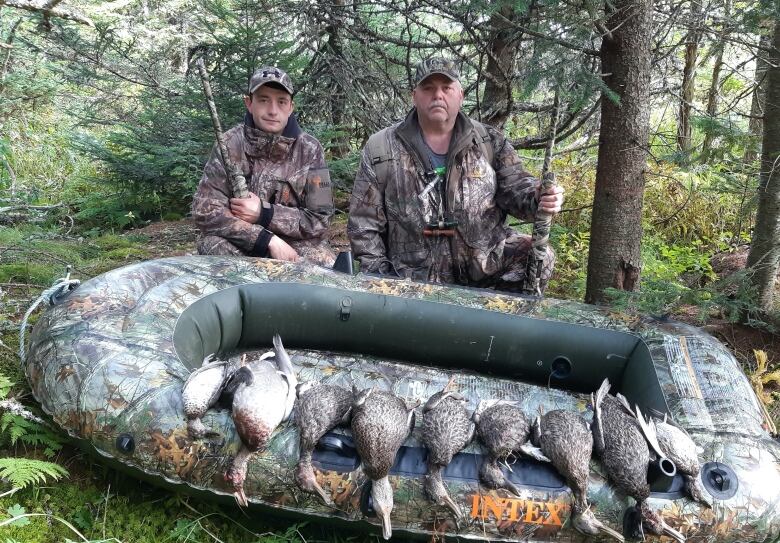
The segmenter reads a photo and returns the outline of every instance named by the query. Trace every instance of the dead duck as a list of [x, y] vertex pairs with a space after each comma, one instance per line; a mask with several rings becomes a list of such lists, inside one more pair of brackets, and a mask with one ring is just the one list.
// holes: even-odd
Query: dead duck
[[449, 390], [455, 381], [453, 376], [443, 390], [430, 397], [423, 408], [423, 416], [421, 440], [428, 449], [428, 472], [424, 481], [424, 488], [428, 496], [438, 504], [448, 507], [459, 521], [463, 518], [463, 513], [449, 495], [442, 479], [442, 472], [451, 461], [453, 457], [469, 443], [473, 437], [475, 426], [465, 407], [466, 399], [456, 392]]
[[388, 478], [389, 471], [395, 461], [396, 454], [414, 426], [414, 407], [390, 392], [372, 389], [353, 392], [355, 396], [352, 409], [351, 428], [357, 451], [360, 457], [365, 474], [372, 480], [371, 493], [374, 508], [382, 523], [383, 538], [388, 539], [392, 536], [391, 515], [393, 507], [393, 491]]
[[236, 499], [241, 506], [247, 506], [247, 499], [243, 488], [248, 462], [252, 454], [265, 448], [273, 432], [280, 423], [288, 419], [294, 404], [296, 393], [297, 379], [289, 357], [284, 349], [281, 339], [278, 334], [273, 337], [274, 351], [274, 361], [265, 359], [250, 362], [236, 373], [232, 383], [237, 383], [232, 401], [232, 418], [242, 442], [242, 446], [225, 474], [225, 479], [232, 485]]
[[300, 440], [300, 458], [295, 470], [295, 480], [301, 490], [320, 496], [326, 504], [332, 504], [331, 500], [316, 480], [312, 463], [312, 453], [319, 439], [329, 431], [340, 424], [346, 424], [349, 420], [353, 398], [352, 392], [338, 386], [323, 384], [306, 383], [298, 386], [297, 394], [298, 398], [295, 414], [295, 421], [299, 430]]
[[499, 462], [505, 462], [510, 455], [521, 452], [541, 461], [550, 461], [538, 449], [527, 443], [530, 433], [530, 423], [522, 410], [514, 405], [499, 403], [487, 408], [481, 412], [477, 409], [473, 416], [480, 441], [488, 448], [488, 458], [481, 466], [479, 475], [482, 482], [489, 488], [495, 489], [504, 488], [519, 496], [519, 489], [512, 483], [506, 479], [499, 466]]
[[622, 542], [626, 540], [620, 533], [606, 526], [597, 519], [590, 509], [587, 498], [588, 481], [590, 469], [589, 465], [593, 446], [593, 437], [588, 423], [576, 413], [564, 410], [553, 410], [536, 418], [532, 426], [532, 441], [542, 452], [565, 479], [573, 493], [572, 522], [575, 528], [583, 534], [592, 536], [605, 535]]
[[206, 355], [200, 368], [195, 369], [188, 377], [182, 388], [182, 401], [189, 435], [195, 439], [204, 437], [208, 435], [216, 435], [216, 433], [207, 429], [201, 419], [209, 409], [216, 405], [225, 384], [238, 369], [238, 363], [222, 360], [215, 360], [215, 354]]
[[635, 499], [642, 519], [642, 525], [652, 534], [669, 536], [683, 543], [686, 537], [666, 524], [660, 514], [650, 508], [646, 502], [650, 495], [650, 487], [646, 477], [651, 457], [648, 443], [635, 415], [624, 398], [608, 395], [610, 387], [609, 381], [605, 379], [598, 391], [591, 399], [594, 411], [594, 419], [592, 427], [595, 449], [610, 479], [621, 492]]
[[662, 420], [653, 421], [659, 445], [664, 454], [675, 464], [678, 472], [682, 474], [685, 481], [685, 491], [691, 499], [707, 507], [712, 509], [713, 503], [699, 482], [700, 463], [697, 452], [697, 446], [687, 431], [676, 425], [669, 423], [665, 414]]

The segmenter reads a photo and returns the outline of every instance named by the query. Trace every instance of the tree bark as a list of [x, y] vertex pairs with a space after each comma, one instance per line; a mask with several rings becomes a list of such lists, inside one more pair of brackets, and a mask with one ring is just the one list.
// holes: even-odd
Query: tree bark
[[699, 0], [691, 0], [689, 28], [686, 40], [685, 61], [682, 80], [677, 141], [679, 151], [690, 151], [692, 134], [690, 120], [695, 88], [695, 78], [699, 44], [701, 37], [700, 25], [701, 21], [702, 6]]
[[762, 116], [764, 115], [765, 105], [766, 76], [769, 65], [766, 50], [771, 46], [772, 33], [764, 31], [761, 36], [760, 47], [756, 60], [756, 65], [754, 79], [754, 89], [752, 95], [749, 128], [750, 139], [746, 147], [743, 162], [748, 165], [752, 163], [757, 157], [758, 144], [753, 142], [758, 142], [763, 130], [763, 123]]
[[481, 106], [482, 114], [481, 121], [501, 129], [511, 113], [513, 102], [512, 95], [514, 64], [517, 53], [517, 44], [512, 27], [516, 14], [514, 4], [504, 1], [498, 11], [491, 16], [490, 27], [495, 30], [495, 35], [490, 44], [490, 53], [484, 73], [486, 79]]
[[338, 64], [344, 64], [344, 53], [340, 25], [345, 24], [346, 0], [334, 0], [331, 5], [330, 22], [326, 29], [328, 40], [326, 47], [327, 55], [326, 61], [332, 80], [332, 91], [329, 97], [332, 127], [340, 133], [333, 140], [334, 144], [329, 149], [333, 156], [341, 158], [347, 155], [350, 150], [347, 134], [348, 128], [346, 124], [346, 91], [341, 83], [342, 79], [337, 72], [343, 68]]
[[642, 206], [645, 181], [644, 177], [649, 127], [649, 97], [651, 57], [651, 24], [652, 0], [617, 0], [606, 3], [607, 27], [612, 29], [611, 38], [606, 36], [602, 40], [601, 53], [603, 80], [610, 92], [603, 93], [601, 104], [601, 129], [591, 233], [586, 293], [586, 301], [592, 304], [605, 301], [605, 289], [609, 287], [630, 291], [638, 289], [641, 266]]
[[758, 194], [758, 206], [751, 247], [748, 255], [747, 266], [753, 269], [751, 281], [758, 291], [758, 302], [761, 310], [767, 314], [772, 311], [774, 303], [774, 286], [780, 260], [780, 31], [780, 18], [775, 23], [766, 77], [766, 98], [764, 115], [761, 166]]
[[[711, 84], [708, 93], [707, 110], [707, 114], [710, 119], [715, 119], [717, 115], [720, 81], [720, 73], [722, 69], [723, 62], [724, 42], [720, 42], [716, 45], [717, 51], [712, 70]], [[713, 138], [713, 133], [711, 129], [706, 131], [702, 147], [701, 162], [705, 163], [709, 161]]]

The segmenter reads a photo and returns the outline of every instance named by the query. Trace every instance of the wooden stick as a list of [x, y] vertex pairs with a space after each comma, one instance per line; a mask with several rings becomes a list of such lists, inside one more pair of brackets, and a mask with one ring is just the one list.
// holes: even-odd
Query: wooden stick
[[225, 140], [224, 135], [214, 99], [207, 71], [203, 59], [199, 58], [196, 62], [210, 114], [218, 146], [230, 183], [233, 195], [238, 198], [248, 198], [248, 194], [247, 181], [230, 158]]

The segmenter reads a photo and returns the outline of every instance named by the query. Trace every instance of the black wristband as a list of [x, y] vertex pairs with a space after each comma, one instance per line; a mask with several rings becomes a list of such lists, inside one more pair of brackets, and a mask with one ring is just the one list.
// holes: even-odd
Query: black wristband
[[263, 202], [259, 219], [257, 223], [264, 228], [267, 228], [271, 221], [273, 217], [274, 213], [274, 207], [271, 203]]
[[251, 255], [253, 256], [266, 257], [268, 256], [268, 246], [273, 235], [270, 231], [263, 229], [259, 235], [255, 244], [253, 247]]

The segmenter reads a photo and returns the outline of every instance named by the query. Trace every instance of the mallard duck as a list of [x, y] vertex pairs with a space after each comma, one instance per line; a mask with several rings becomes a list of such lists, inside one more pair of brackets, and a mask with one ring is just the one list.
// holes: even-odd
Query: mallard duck
[[488, 459], [483, 462], [480, 471], [480, 479], [489, 488], [495, 489], [504, 488], [519, 496], [519, 489], [512, 483], [506, 479], [499, 466], [499, 462], [504, 461], [512, 454], [522, 452], [540, 461], [550, 462], [540, 451], [527, 442], [530, 434], [530, 425], [523, 411], [514, 405], [499, 403], [487, 408], [483, 411], [476, 410], [473, 417], [476, 424], [477, 435], [488, 450]]
[[365, 474], [372, 480], [371, 493], [374, 509], [382, 522], [383, 538], [388, 539], [392, 536], [391, 515], [393, 507], [393, 491], [388, 478], [389, 471], [395, 461], [395, 457], [414, 425], [414, 407], [390, 392], [368, 389], [359, 392], [355, 391], [351, 422], [351, 427], [354, 440]]
[[428, 471], [424, 483], [424, 488], [428, 496], [438, 504], [448, 507], [459, 521], [463, 518], [463, 513], [450, 497], [442, 479], [442, 472], [451, 461], [454, 455], [464, 448], [472, 439], [475, 426], [465, 406], [466, 399], [456, 392], [449, 390], [455, 380], [453, 376], [442, 390], [431, 396], [423, 407], [423, 416], [421, 440], [428, 449]]
[[635, 414], [622, 396], [616, 397], [608, 394], [610, 387], [609, 382], [606, 378], [592, 400], [594, 412], [594, 419], [592, 427], [595, 449], [610, 479], [622, 493], [631, 496], [635, 499], [642, 518], [642, 524], [652, 534], [670, 536], [682, 543], [686, 540], [682, 534], [667, 525], [661, 516], [647, 505], [646, 501], [650, 495], [650, 487], [646, 477], [651, 456], [648, 443]]
[[283, 346], [281, 339], [278, 334], [273, 337], [275, 360], [262, 360], [252, 361], [237, 372], [233, 380], [237, 383], [232, 402], [232, 418], [242, 442], [242, 446], [225, 474], [225, 479], [232, 485], [236, 499], [240, 505], [247, 506], [247, 499], [243, 488], [248, 462], [253, 453], [264, 449], [277, 426], [289, 418], [295, 401], [297, 380], [291, 361]]
[[300, 458], [295, 470], [295, 481], [303, 491], [319, 495], [326, 504], [332, 504], [331, 499], [317, 482], [312, 464], [312, 454], [317, 443], [322, 436], [335, 427], [348, 422], [352, 406], [353, 397], [352, 392], [335, 385], [305, 383], [298, 386], [298, 399], [295, 414], [295, 420], [300, 436]]
[[573, 493], [572, 522], [577, 530], [584, 534], [593, 536], [606, 535], [622, 542], [626, 539], [621, 534], [600, 522], [591, 511], [587, 498], [589, 467], [593, 444], [593, 437], [588, 423], [574, 412], [563, 410], [553, 410], [535, 419], [532, 429], [532, 440], [566, 480]]
[[206, 414], [207, 410], [216, 405], [225, 384], [237, 370], [238, 366], [235, 362], [216, 360], [213, 353], [204, 358], [201, 367], [196, 369], [189, 375], [182, 388], [182, 401], [189, 435], [194, 438], [200, 438], [217, 433], [207, 429], [201, 419]]

